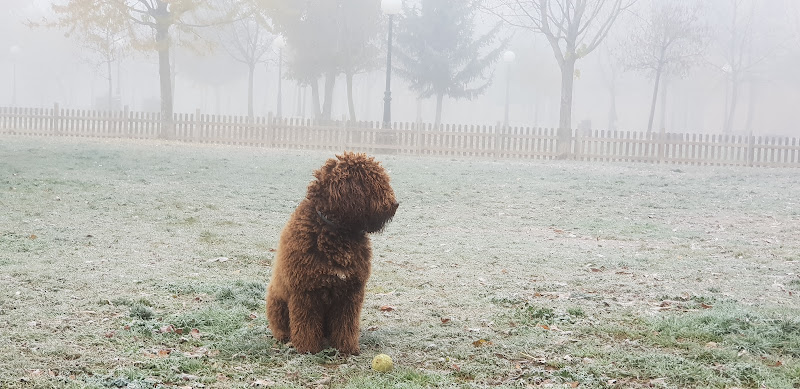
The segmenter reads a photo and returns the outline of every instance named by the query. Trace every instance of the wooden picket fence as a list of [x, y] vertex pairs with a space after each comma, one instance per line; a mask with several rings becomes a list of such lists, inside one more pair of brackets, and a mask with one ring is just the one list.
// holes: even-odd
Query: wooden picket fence
[[160, 113], [124, 111], [99, 111], [63, 109], [56, 105], [51, 108], [18, 108], [0, 107], [0, 134], [81, 137], [145, 139], [166, 138], [184, 142], [211, 143], [267, 147], [340, 151], [347, 149], [377, 153], [541, 159], [566, 158], [589, 161], [619, 161], [701, 165], [725, 165], [779, 167], [800, 167], [800, 141], [796, 138], [760, 136], [673, 133], [651, 133], [622, 131], [578, 130], [563, 132], [550, 128], [461, 125], [443, 125], [437, 128], [425, 123], [393, 123], [392, 129], [383, 129], [378, 122], [356, 122], [336, 121], [316, 123], [308, 119], [277, 119], [270, 116], [251, 119], [242, 116], [210, 115], [197, 111], [193, 114], [174, 114], [172, 134], [164, 134]]

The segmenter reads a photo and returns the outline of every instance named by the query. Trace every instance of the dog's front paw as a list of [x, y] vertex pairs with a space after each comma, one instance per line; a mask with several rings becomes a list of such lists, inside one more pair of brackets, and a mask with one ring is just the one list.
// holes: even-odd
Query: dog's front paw
[[286, 343], [290, 342], [290, 334], [287, 332], [276, 330], [271, 330], [272, 336], [277, 341], [282, 343]]
[[356, 347], [343, 347], [337, 348], [341, 354], [350, 355], [356, 356], [360, 354], [360, 349], [357, 345]]

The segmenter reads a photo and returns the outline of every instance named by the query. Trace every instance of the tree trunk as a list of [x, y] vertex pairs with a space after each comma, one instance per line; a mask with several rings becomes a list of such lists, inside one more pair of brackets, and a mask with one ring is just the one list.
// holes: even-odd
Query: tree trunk
[[648, 123], [647, 132], [649, 135], [652, 131], [652, 128], [657, 100], [660, 81], [662, 71], [660, 67], [656, 70], [656, 75], [654, 83], [653, 92], [651, 101], [651, 105]]
[[302, 97], [303, 89], [304, 87], [298, 82], [296, 86], [296, 94], [297, 100], [296, 98], [295, 115], [297, 117], [302, 117]]
[[353, 77], [352, 73], [346, 73], [346, 84], [348, 104], [350, 121], [355, 123], [356, 119], [356, 116], [353, 97]]
[[661, 89], [660, 104], [660, 125], [659, 129], [664, 133], [666, 126], [666, 109], [667, 95], [669, 83], [669, 78], [665, 77], [660, 88]]
[[561, 90], [560, 113], [558, 135], [558, 153], [560, 158], [566, 158], [570, 153], [571, 139], [572, 131], [571, 127], [572, 111], [572, 103], [574, 80], [575, 64], [576, 58], [574, 56], [567, 56], [561, 66]]
[[254, 117], [253, 95], [254, 87], [254, 81], [255, 63], [249, 64], [248, 85], [248, 94], [247, 98], [248, 104], [248, 118], [252, 121]]
[[332, 72], [328, 72], [325, 76], [325, 83], [324, 98], [322, 116], [323, 120], [331, 120], [331, 111], [332, 107], [333, 95], [335, 84], [336, 78], [336, 74]]
[[319, 89], [318, 80], [314, 80], [310, 83], [312, 94], [312, 102], [314, 113], [313, 112], [314, 120], [319, 121], [323, 118], [321, 117], [320, 104], [320, 96]]
[[256, 71], [256, 64], [248, 64], [247, 83], [247, 119], [253, 120], [253, 77]]
[[726, 133], [731, 133], [733, 129], [733, 122], [735, 115], [738, 99], [738, 95], [739, 81], [737, 72], [733, 71], [731, 74], [730, 102], [728, 107], [728, 111], [725, 118], [723, 132]]
[[560, 111], [559, 128], [566, 129], [571, 129], [572, 109], [573, 89], [574, 83], [575, 59], [565, 59], [565, 60], [561, 68], [561, 90]]
[[609, 84], [609, 98], [610, 102], [608, 114], [608, 123], [607, 127], [610, 132], [616, 130], [617, 117], [616, 100], [616, 87], [615, 82], [613, 79]]
[[443, 101], [443, 93], [439, 93], [438, 95], [437, 93], [436, 108], [436, 112], [435, 116], [434, 129], [438, 130], [441, 124], [442, 103]]
[[749, 84], [749, 89], [748, 108], [745, 127], [745, 131], [748, 135], [752, 135], [752, 124], [754, 116], [755, 111], [756, 93], [756, 83], [751, 80]]
[[169, 26], [156, 26], [156, 40], [158, 51], [161, 106], [161, 119], [162, 125], [160, 137], [170, 140], [173, 136], [173, 100], [171, 79], [170, 56]]
[[221, 115], [221, 91], [220, 84], [216, 84], [214, 85], [215, 97], [215, 114], [220, 115]]
[[107, 108], [110, 112], [113, 108], [113, 100], [112, 96], [113, 92], [113, 87], [112, 78], [113, 80], [112, 71], [112, 63], [111, 59], [106, 61], [107, 67], [107, 73], [108, 89]]

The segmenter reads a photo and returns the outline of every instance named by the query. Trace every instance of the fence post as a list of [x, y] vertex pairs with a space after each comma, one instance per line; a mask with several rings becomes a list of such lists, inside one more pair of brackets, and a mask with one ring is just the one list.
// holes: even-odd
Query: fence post
[[577, 128], [575, 135], [575, 142], [574, 159], [577, 160], [581, 160], [581, 159], [585, 153], [585, 147], [583, 139], [586, 137], [586, 133], [590, 133], [592, 128]]
[[61, 123], [60, 117], [61, 119], [60, 107], [57, 101], [54, 105], [52, 123], [52, 131], [53, 135], [60, 135], [60, 127]]
[[501, 138], [500, 134], [501, 128], [500, 122], [496, 122], [493, 133], [493, 140], [494, 144], [493, 151], [493, 158], [498, 160], [501, 150]]
[[[341, 121], [341, 126], [337, 126], [333, 127], [338, 134], [337, 139], [338, 140], [337, 145], [338, 146], [337, 150], [345, 150], [347, 147], [347, 134], [351, 127], [348, 127], [345, 121]], [[352, 126], [358, 131], [360, 126], [356, 125]], [[372, 129], [371, 125], [369, 129]]]
[[267, 121], [265, 128], [265, 141], [267, 147], [272, 147], [273, 145], [274, 125], [273, 121], [274, 119], [272, 111], [268, 112]]
[[423, 123], [419, 120], [418, 120], [413, 124], [415, 132], [414, 137], [414, 144], [413, 146], [415, 155], [419, 155], [420, 153], [421, 138], [422, 132]]
[[130, 123], [131, 117], [128, 105], [124, 105], [123, 109], [122, 126], [122, 133], [123, 137], [131, 138], [130, 131]]
[[202, 126], [200, 109], [198, 107], [195, 111], [193, 123], [191, 129], [191, 134], [189, 134], [189, 139], [195, 143], [199, 143]]
[[566, 159], [570, 157], [573, 137], [571, 128], [559, 128], [558, 133], [557, 150], [558, 148], [557, 157], [559, 159]]
[[754, 149], [755, 137], [752, 135], [750, 135], [748, 140], [747, 157], [747, 165], [751, 167], [753, 166], [754, 160]]

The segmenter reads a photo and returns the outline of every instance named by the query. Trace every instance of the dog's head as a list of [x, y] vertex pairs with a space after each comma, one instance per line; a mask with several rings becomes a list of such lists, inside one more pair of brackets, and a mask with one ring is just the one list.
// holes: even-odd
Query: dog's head
[[329, 160], [314, 173], [316, 180], [309, 185], [307, 198], [312, 201], [318, 213], [330, 223], [349, 230], [371, 232], [380, 231], [393, 217], [398, 207], [388, 174], [378, 161], [362, 153], [345, 152]]

